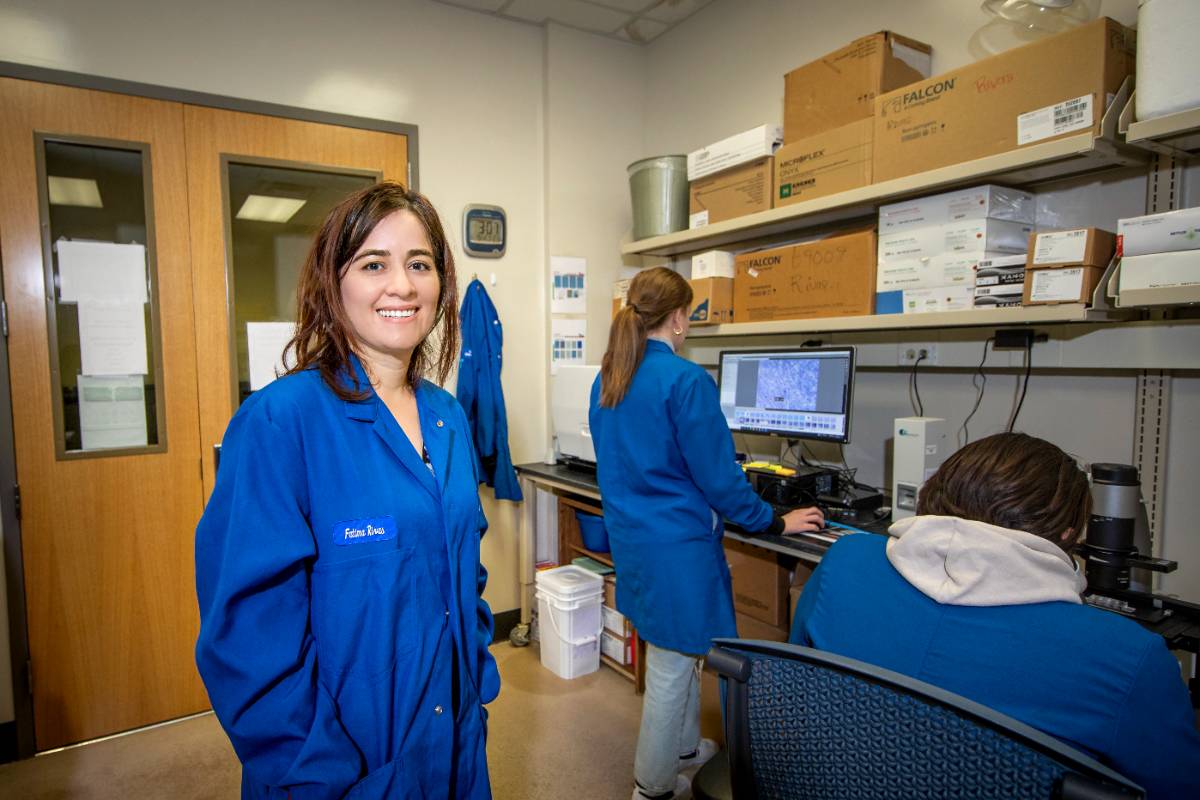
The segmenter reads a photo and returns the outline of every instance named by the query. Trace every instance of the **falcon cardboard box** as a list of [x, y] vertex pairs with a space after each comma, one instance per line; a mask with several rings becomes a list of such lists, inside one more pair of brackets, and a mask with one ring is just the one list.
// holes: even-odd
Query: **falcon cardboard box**
[[875, 96], [929, 77], [931, 70], [931, 49], [929, 45], [886, 31], [859, 38], [841, 48], [786, 74], [784, 92], [784, 143], [787, 144], [873, 116]]
[[689, 228], [696, 228], [771, 208], [773, 180], [773, 158], [768, 156], [691, 182], [689, 192]]
[[730, 278], [715, 277], [688, 281], [694, 293], [689, 315], [690, 324], [694, 326], [725, 324], [733, 321], [733, 290], [734, 280]]
[[873, 120], [863, 119], [845, 126], [796, 141], [783, 147], [776, 153], [774, 178], [775, 190], [774, 206], [779, 207], [865, 186], [871, 183]]
[[744, 322], [866, 315], [873, 314], [876, 270], [876, 236], [873, 228], [844, 234], [806, 243], [740, 254], [735, 261], [733, 316], [738, 323]]
[[1102, 117], [1110, 99], [1134, 69], [1134, 33], [1109, 18], [1102, 19], [878, 96], [875, 102], [873, 181], [880, 182], [1026, 147], [1060, 137], [1083, 132], [1098, 133]]

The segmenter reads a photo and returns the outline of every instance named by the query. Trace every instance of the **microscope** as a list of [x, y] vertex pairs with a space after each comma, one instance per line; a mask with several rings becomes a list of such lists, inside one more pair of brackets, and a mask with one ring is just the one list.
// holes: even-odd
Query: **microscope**
[[[1085, 541], [1076, 552], [1084, 559], [1088, 586], [1084, 599], [1089, 604], [1131, 617], [1148, 629], [1162, 636], [1170, 649], [1200, 653], [1200, 605], [1150, 592], [1149, 572], [1169, 573], [1177, 568], [1177, 562], [1149, 557], [1141, 552], [1150, 549], [1147, 516], [1141, 496], [1138, 470], [1129, 464], [1097, 463], [1091, 466], [1092, 506]], [[1193, 705], [1200, 699], [1193, 679], [1192, 691]]]

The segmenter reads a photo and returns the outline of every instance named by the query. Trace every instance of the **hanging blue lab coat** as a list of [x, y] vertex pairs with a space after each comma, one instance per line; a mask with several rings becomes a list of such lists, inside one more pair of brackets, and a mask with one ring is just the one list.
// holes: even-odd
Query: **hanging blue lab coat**
[[[485, 750], [486, 704], [499, 693], [498, 672], [489, 651], [493, 617], [481, 596], [487, 575], [480, 562], [480, 539], [487, 526], [479, 502], [474, 458], [465, 416], [450, 394], [425, 381], [416, 392], [421, 428], [432, 473], [375, 392], [363, 402], [340, 401], [313, 369], [276, 380], [244, 402], [226, 430], [216, 486], [196, 531], [196, 575], [201, 621], [195, 657], [213, 707], [243, 765], [242, 798], [489, 798]], [[361, 365], [354, 360], [360, 386], [370, 388]]]
[[597, 476], [604, 505], [605, 525], [617, 574], [617, 607], [631, 619], [641, 637], [657, 646], [695, 655], [706, 654], [714, 637], [737, 636], [729, 571], [722, 544], [723, 517], [753, 532], [768, 529], [775, 518], [771, 507], [756, 495], [736, 462], [732, 437], [720, 407], [716, 385], [703, 368], [674, 354], [668, 344], [651, 338], [625, 398], [614, 408], [600, 408], [601, 377], [592, 386], [589, 422], [597, 459]]
[[522, 493], [512, 462], [509, 446], [505, 404], [501, 383], [503, 333], [497, 312], [482, 284], [477, 280], [472, 280], [465, 292], [460, 312], [462, 343], [456, 391], [456, 395], [469, 420], [476, 452], [480, 460], [481, 474], [489, 487], [493, 487], [497, 499], [522, 501]]

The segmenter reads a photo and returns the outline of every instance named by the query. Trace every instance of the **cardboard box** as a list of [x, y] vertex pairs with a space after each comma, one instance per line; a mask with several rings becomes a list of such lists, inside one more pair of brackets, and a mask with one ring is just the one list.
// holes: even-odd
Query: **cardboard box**
[[616, 579], [615, 575], [610, 575], [604, 577], [603, 598], [602, 604], [609, 608], [613, 609], [617, 608], [615, 595]]
[[886, 205], [880, 207], [878, 231], [882, 235], [908, 229], [923, 228], [979, 219], [1000, 219], [1033, 225], [1036, 221], [1036, 197], [1029, 192], [993, 185], [984, 185]]
[[689, 281], [693, 294], [689, 318], [691, 324], [697, 326], [729, 323], [733, 321], [733, 306], [734, 280], [730, 278], [707, 278]]
[[1184, 251], [1125, 257], [1121, 260], [1119, 286], [1121, 291], [1133, 289], [1160, 289], [1193, 286], [1200, 284], [1200, 250], [1188, 250]]
[[873, 178], [876, 183], [1017, 149], [1063, 136], [1090, 131], [1097, 134], [1106, 105], [1134, 69], [1134, 33], [1110, 19], [1104, 18], [876, 97]]
[[623, 638], [629, 638], [632, 632], [631, 626], [626, 617], [612, 607], [606, 606], [601, 606], [604, 629], [613, 633]]
[[799, 560], [794, 569], [789, 594], [789, 613], [788, 622], [789, 635], [795, 619], [795, 611], [797, 603], [805, 585], [815, 569], [815, 565]]
[[919, 259], [927, 259], [952, 254], [975, 257], [976, 262], [990, 254], [1023, 253], [1029, 248], [1033, 227], [1027, 223], [987, 219], [974, 219], [923, 228], [906, 229], [879, 236], [878, 261], [881, 266]]
[[1200, 206], [1168, 212], [1118, 220], [1117, 251], [1118, 256], [1138, 256], [1160, 253], [1195, 250], [1200, 249]]
[[621, 309], [626, 305], [629, 286], [632, 279], [624, 279], [613, 282], [612, 309], [612, 317], [614, 318]]
[[600, 641], [600, 647], [601, 653], [611, 658], [619, 664], [627, 666], [632, 664], [632, 640], [616, 635], [605, 629], [601, 634]]
[[966, 254], [950, 253], [923, 259], [913, 259], [880, 264], [877, 268], [876, 291], [881, 293], [899, 289], [920, 288], [931, 288], [954, 285], [972, 285], [976, 284], [977, 266], [983, 258], [994, 254]]
[[735, 253], [728, 251], [713, 250], [693, 255], [691, 259], [691, 280], [697, 280], [716, 277], [732, 279], [735, 275]]
[[789, 583], [789, 571], [780, 564], [775, 552], [727, 538], [724, 542], [725, 553], [731, 574], [735, 610], [740, 621], [744, 616], [773, 627], [786, 626], [788, 617], [787, 594]]
[[1093, 266], [1027, 269], [1024, 286], [1023, 305], [1034, 305], [1068, 303], [1090, 303], [1095, 289], [1104, 273], [1104, 268]]
[[974, 287], [969, 285], [903, 290], [903, 313], [908, 314], [964, 310], [973, 307], [974, 295]]
[[772, 155], [783, 142], [783, 127], [779, 125], [762, 125], [755, 128], [736, 134], [687, 154], [687, 172], [689, 181], [694, 181], [741, 164]]
[[787, 144], [873, 116], [876, 96], [929, 77], [931, 70], [931, 49], [928, 45], [884, 30], [861, 38], [825, 56], [785, 74], [784, 99], [784, 143]]
[[865, 119], [787, 144], [775, 154], [774, 163], [775, 208], [869, 185], [871, 180], [873, 120]]
[[1044, 268], [1078, 266], [1106, 267], [1112, 259], [1115, 249], [1115, 237], [1113, 233], [1095, 228], [1084, 228], [1074, 230], [1037, 233], [1029, 238], [1027, 264], [1028, 268]]
[[869, 229], [831, 237], [813, 242], [741, 254], [736, 259], [736, 275], [734, 283], [734, 319], [739, 322], [867, 315], [873, 312], [876, 265], [876, 239], [874, 229]]
[[722, 748], [725, 742], [723, 724], [723, 717], [720, 703], [719, 676], [714, 672], [706, 669], [701, 672], [700, 701], [700, 725], [701, 737], [714, 740]]
[[[747, 639], [763, 640], [777, 642], [787, 642], [789, 631], [786, 621], [779, 625], [766, 623], [749, 615], [739, 613], [735, 615], [738, 632], [738, 638]], [[790, 613], [787, 604], [787, 596], [785, 591], [784, 599], [781, 604], [785, 617]]]
[[767, 157], [691, 182], [689, 190], [689, 228], [695, 228], [771, 208], [773, 189], [773, 158]]

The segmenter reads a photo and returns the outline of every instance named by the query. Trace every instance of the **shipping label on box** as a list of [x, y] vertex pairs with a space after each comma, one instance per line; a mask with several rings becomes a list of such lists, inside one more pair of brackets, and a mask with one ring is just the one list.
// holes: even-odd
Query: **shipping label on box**
[[775, 155], [775, 208], [869, 185], [871, 181], [871, 143], [873, 135], [873, 121], [866, 119], [810, 137], [798, 140], [781, 148]]
[[785, 111], [784, 138], [786, 144], [872, 116], [874, 99], [878, 95], [928, 77], [931, 70], [931, 49], [928, 45], [885, 31], [863, 37], [817, 60], [792, 70], [785, 75], [784, 100]]
[[872, 229], [832, 237], [814, 242], [742, 254], [737, 257], [734, 287], [734, 319], [739, 322], [865, 315], [873, 313], [876, 267], [876, 237]]
[[1200, 249], [1200, 206], [1163, 213], [1118, 220], [1118, 237], [1117, 254], [1121, 256], [1139, 256], [1158, 253], [1195, 250]]
[[696, 280], [714, 277], [728, 278], [733, 279], [735, 272], [734, 262], [735, 254], [729, 251], [713, 250], [693, 255], [691, 259], [691, 279]]
[[763, 125], [739, 133], [695, 151], [690, 152], [687, 156], [687, 172], [689, 181], [694, 181], [741, 164], [772, 155], [783, 142], [783, 127], [779, 125]]
[[690, 324], [698, 326], [705, 325], [726, 324], [733, 321], [733, 296], [734, 278], [706, 278], [689, 281], [693, 294], [689, 317]]
[[879, 236], [878, 262], [882, 266], [918, 259], [925, 259], [952, 254], [962, 257], [974, 256], [977, 262], [987, 254], [1025, 252], [1029, 244], [1029, 237], [1033, 230], [1031, 226], [1025, 223], [986, 219], [953, 222], [938, 226], [903, 230]]
[[1028, 265], [1034, 267], [1091, 266], [1107, 266], [1113, 255], [1115, 247], [1115, 236], [1110, 232], [1095, 228], [1085, 228], [1072, 230], [1039, 233], [1030, 239]]
[[1122, 291], [1132, 289], [1155, 289], [1194, 286], [1200, 284], [1200, 249], [1126, 257], [1121, 260], [1119, 286]]
[[973, 307], [974, 287], [968, 285], [918, 289], [906, 289], [903, 293], [903, 313], [907, 314], [964, 310]]
[[1108, 97], [1118, 92], [1124, 79], [1133, 73], [1134, 33], [1110, 19], [1101, 19], [879, 96], [876, 100], [873, 180], [880, 182], [1027, 147], [1034, 147], [1051, 137], [1077, 135], [1082, 131], [1098, 132]]
[[883, 235], [907, 229], [933, 227], [955, 222], [979, 219], [998, 219], [1034, 225], [1036, 218], [1036, 198], [1031, 193], [994, 185], [985, 185], [882, 206], [879, 210], [879, 234]]
[[774, 172], [772, 158], [767, 157], [691, 182], [689, 190], [689, 223], [705, 214], [705, 224], [711, 224], [771, 208]]
[[1027, 269], [1023, 296], [1025, 305], [1068, 303], [1090, 303], [1094, 291], [1104, 271], [1101, 267], [1085, 266], [1079, 267]]

